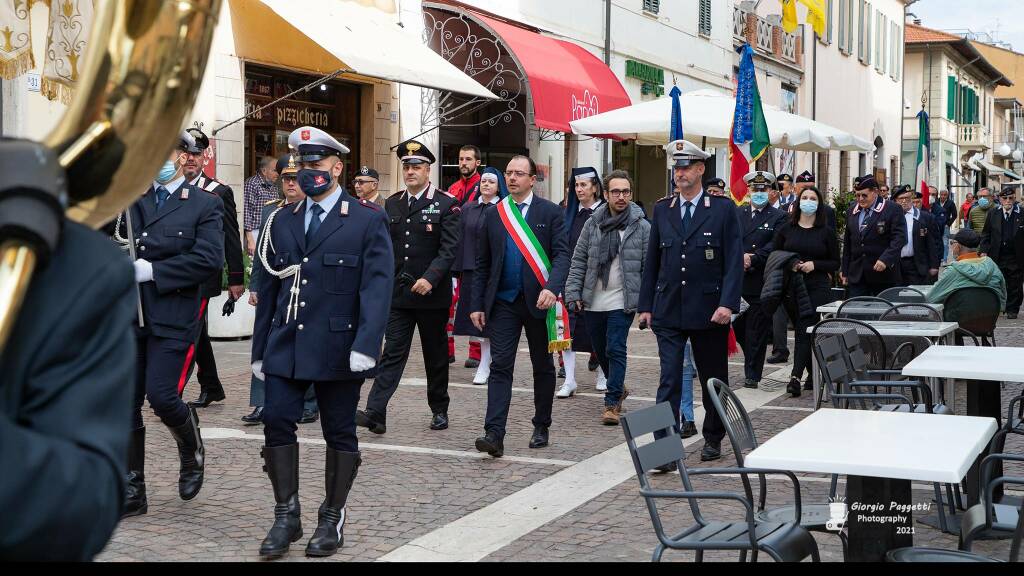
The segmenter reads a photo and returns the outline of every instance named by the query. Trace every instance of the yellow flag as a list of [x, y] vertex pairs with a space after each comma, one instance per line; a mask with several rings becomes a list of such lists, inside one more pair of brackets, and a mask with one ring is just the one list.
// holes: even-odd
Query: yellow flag
[[[806, 7], [808, 11], [806, 20], [812, 27], [819, 37], [825, 38], [825, 31], [827, 22], [826, 15], [825, 0], [799, 0]], [[785, 25], [786, 16], [784, 8], [783, 24]], [[794, 23], [795, 21], [795, 6], [794, 8]]]
[[798, 23], [796, 5], [796, 0], [782, 0], [782, 26], [786, 33], [792, 33], [797, 29]]

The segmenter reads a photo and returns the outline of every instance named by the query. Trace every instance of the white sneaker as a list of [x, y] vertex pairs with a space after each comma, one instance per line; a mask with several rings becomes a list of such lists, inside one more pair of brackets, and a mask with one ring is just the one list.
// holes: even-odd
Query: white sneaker
[[556, 392], [555, 396], [558, 398], [568, 398], [574, 395], [577, 388], [576, 382], [570, 382], [566, 381], [568, 382], [563, 383], [562, 387]]
[[479, 369], [475, 374], [472, 383], [475, 385], [484, 385], [488, 383], [489, 376], [489, 372], [481, 372]]
[[598, 372], [596, 384], [596, 391], [607, 391], [607, 378], [599, 368]]

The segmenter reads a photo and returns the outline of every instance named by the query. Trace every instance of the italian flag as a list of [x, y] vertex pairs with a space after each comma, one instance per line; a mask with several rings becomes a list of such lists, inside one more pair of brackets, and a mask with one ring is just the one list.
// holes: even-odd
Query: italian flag
[[747, 196], [748, 188], [743, 178], [750, 170], [751, 165], [765, 153], [770, 145], [770, 138], [757, 85], [753, 60], [753, 50], [747, 43], [740, 47], [741, 59], [737, 80], [734, 119], [730, 137], [730, 187], [735, 202], [739, 203]]
[[[541, 287], [545, 286], [548, 280], [551, 265], [549, 258], [510, 196], [506, 196], [497, 206], [500, 219], [506, 231], [513, 240]], [[568, 350], [571, 346], [570, 324], [567, 310], [560, 294], [555, 305], [547, 311], [546, 320], [549, 352]]]
[[919, 134], [917, 150], [916, 183], [916, 190], [922, 194], [922, 203], [923, 207], [928, 208], [930, 203], [929, 194], [929, 185], [928, 185], [930, 157], [930, 135], [929, 118], [926, 112], [922, 109], [917, 116], [919, 125]]

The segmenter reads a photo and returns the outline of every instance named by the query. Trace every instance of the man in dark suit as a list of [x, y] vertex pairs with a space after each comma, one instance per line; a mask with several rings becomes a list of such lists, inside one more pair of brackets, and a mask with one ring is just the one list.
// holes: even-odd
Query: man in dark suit
[[[195, 409], [181, 401], [207, 301], [201, 294], [202, 284], [223, 267], [223, 203], [217, 195], [187, 184], [183, 170], [187, 150], [195, 146], [194, 138], [186, 131], [151, 187], [142, 198], [130, 207], [133, 236], [136, 242], [135, 277], [140, 286], [144, 323], [138, 328], [136, 378], [132, 444], [129, 454], [128, 488], [123, 512], [125, 516], [144, 514], [148, 509], [144, 479], [145, 435], [141, 409], [147, 397], [155, 413], [169, 429], [177, 444], [180, 459], [179, 496], [186, 501], [197, 495], [203, 483], [205, 454]], [[118, 241], [127, 237], [126, 218], [121, 218], [116, 227]]]
[[897, 286], [901, 284], [900, 261], [901, 250], [907, 241], [906, 223], [903, 210], [891, 202], [878, 196], [878, 184], [874, 176], [869, 174], [856, 179], [854, 187], [856, 202], [848, 209], [841, 263], [841, 280], [848, 285], [849, 297], [864, 296], [875, 296], [887, 288]]
[[399, 145], [396, 152], [402, 164], [402, 171], [407, 189], [386, 199], [385, 209], [390, 222], [390, 233], [394, 251], [394, 283], [383, 356], [378, 374], [368, 395], [365, 410], [357, 412], [356, 423], [376, 434], [385, 434], [387, 406], [397, 389], [409, 356], [414, 332], [418, 327], [427, 380], [427, 401], [432, 414], [430, 430], [448, 429], [448, 397], [449, 361], [446, 330], [453, 293], [451, 270], [460, 236], [460, 203], [456, 198], [431, 185], [429, 178], [431, 165], [436, 158], [423, 143], [411, 140]]
[[[52, 220], [63, 228], [47, 259], [37, 267], [5, 345], [0, 346], [0, 468], [4, 475], [0, 488], [0, 557], [4, 561], [89, 561], [103, 549], [117, 525], [124, 496], [125, 460], [129, 442], [132, 387], [135, 369], [135, 337], [131, 326], [137, 319], [137, 300], [131, 263], [106, 237], [58, 214]], [[0, 145], [0, 156], [5, 164], [0, 211], [4, 221], [0, 235], [0, 244], [18, 221], [32, 228], [41, 221], [18, 209], [17, 192], [6, 194], [13, 188], [25, 188], [54, 197], [63, 190], [64, 180], [46, 179], [44, 174], [58, 174], [56, 154], [40, 145], [6, 138]]]
[[688, 141], [678, 140], [667, 146], [676, 194], [659, 200], [655, 206], [638, 307], [641, 326], [650, 325], [657, 336], [661, 368], [657, 402], [669, 402], [678, 423], [685, 345], [690, 340], [697, 370], [701, 381], [705, 411], [703, 434], [705, 442], [700, 458], [706, 461], [721, 458], [720, 445], [726, 429], [712, 407], [707, 387], [707, 380], [714, 377], [728, 383], [728, 336], [732, 315], [739, 312], [743, 278], [743, 248], [740, 225], [732, 199], [709, 196], [702, 189], [701, 182], [705, 167], [704, 162], [710, 155]]
[[487, 211], [479, 241], [472, 299], [472, 322], [490, 338], [492, 355], [484, 436], [476, 438], [476, 449], [496, 457], [503, 456], [507, 417], [511, 400], [513, 369], [521, 333], [525, 328], [533, 369], [535, 414], [533, 420], [534, 429], [529, 445], [530, 449], [548, 446], [555, 386], [555, 374], [546, 319], [564, 288], [570, 261], [567, 245], [567, 236], [563, 229], [564, 213], [558, 205], [534, 195], [533, 188], [536, 183], [536, 164], [531, 158], [515, 155], [508, 164], [505, 173], [510, 196], [495, 209]]
[[940, 232], [934, 221], [934, 215], [913, 206], [913, 199], [916, 194], [909, 186], [898, 186], [893, 189], [892, 197], [896, 204], [900, 206], [904, 213], [906, 227], [907, 241], [901, 250], [900, 270], [903, 283], [909, 285], [920, 285], [932, 283], [938, 274], [941, 257], [941, 248], [936, 239]]
[[306, 548], [306, 556], [332, 556], [342, 545], [346, 501], [361, 462], [355, 420], [361, 386], [377, 365], [389, 306], [387, 295], [392, 289], [393, 257], [385, 214], [377, 205], [348, 195], [339, 185], [347, 148], [322, 130], [307, 126], [293, 131], [288, 144], [296, 152], [299, 165], [298, 182], [307, 198], [278, 209], [265, 224], [256, 254], [263, 264], [252, 346], [253, 373], [266, 380], [264, 468], [272, 483], [275, 501], [275, 520], [259, 551], [264, 559], [285, 555], [291, 543], [302, 536], [298, 493], [299, 457], [296, 430], [307, 388], [313, 384], [320, 405], [322, 431], [326, 442], [325, 497], [318, 511], [318, 524]]
[[744, 387], [756, 389], [762, 377], [771, 321], [762, 311], [760, 297], [763, 286], [764, 266], [773, 248], [773, 241], [776, 229], [785, 221], [786, 213], [769, 205], [769, 192], [774, 180], [771, 174], [763, 171], [754, 171], [743, 177], [750, 191], [750, 203], [737, 207], [742, 232], [744, 272], [743, 277], [742, 296], [748, 305], [747, 310], [738, 316], [734, 323], [734, 329], [737, 341], [744, 351], [744, 368], [745, 376]]
[[[187, 150], [184, 174], [189, 184], [219, 196], [223, 204], [224, 258], [226, 262], [228, 290], [232, 300], [238, 300], [244, 293], [244, 265], [239, 228], [233, 190], [221, 182], [204, 174], [203, 170], [207, 160], [205, 154], [210, 145], [208, 136], [196, 127], [186, 130], [195, 139], [196, 145]], [[210, 403], [225, 400], [224, 390], [218, 375], [208, 328], [209, 308], [204, 310], [201, 330], [194, 357], [194, 363], [198, 370], [197, 379], [202, 390], [197, 400], [189, 402], [190, 407], [207, 407]], [[222, 294], [223, 271], [219, 270], [202, 285], [201, 296], [208, 300]]]
[[[779, 192], [779, 203], [784, 207], [794, 203], [796, 201], [797, 195], [794, 191], [793, 178], [789, 173], [780, 173], [776, 180], [776, 186]], [[776, 205], [772, 207], [778, 208]]]
[[1006, 315], [1007, 319], [1015, 319], [1019, 312], [1024, 294], [1024, 269], [1021, 265], [1021, 259], [1024, 255], [1024, 221], [1019, 204], [1015, 203], [1015, 193], [1013, 187], [1006, 187], [1000, 195], [1001, 208], [989, 210], [982, 234], [980, 253], [988, 256], [996, 262], [1006, 281], [1007, 290]]

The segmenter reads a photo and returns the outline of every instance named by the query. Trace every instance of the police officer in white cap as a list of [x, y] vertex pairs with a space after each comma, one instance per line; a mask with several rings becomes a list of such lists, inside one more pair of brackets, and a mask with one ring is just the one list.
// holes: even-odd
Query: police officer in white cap
[[776, 183], [774, 176], [766, 171], [754, 171], [743, 176], [749, 190], [750, 203], [738, 207], [743, 245], [743, 263], [744, 269], [742, 295], [748, 304], [747, 310], [736, 318], [734, 326], [737, 341], [744, 351], [745, 388], [757, 388], [762, 376], [772, 319], [763, 312], [760, 298], [764, 282], [765, 265], [773, 249], [773, 241], [776, 230], [785, 220], [787, 212], [770, 205], [769, 192]]
[[306, 198], [280, 207], [266, 221], [256, 253], [264, 268], [261, 274], [252, 348], [253, 373], [267, 382], [263, 418], [266, 444], [262, 452], [275, 497], [275, 521], [260, 549], [260, 556], [270, 559], [286, 553], [291, 543], [302, 536], [298, 493], [299, 461], [296, 426], [303, 410], [304, 396], [311, 383], [316, 390], [326, 448], [325, 497], [318, 511], [318, 525], [306, 547], [306, 556], [331, 556], [342, 546], [346, 500], [361, 462], [354, 416], [365, 377], [373, 377], [379, 358], [390, 302], [379, 295], [391, 292], [393, 257], [386, 216], [380, 206], [349, 196], [339, 184], [347, 148], [322, 130], [306, 126], [293, 131], [288, 144], [296, 152], [299, 169], [296, 179]]
[[[740, 226], [732, 199], [707, 195], [701, 184], [705, 168], [704, 162], [710, 155], [688, 141], [680, 140], [668, 144], [669, 166], [672, 170], [675, 193], [657, 202], [653, 211], [649, 245], [638, 304], [641, 326], [651, 325], [657, 337], [661, 362], [661, 373], [657, 401], [669, 403], [678, 422], [685, 344], [690, 340], [702, 385], [704, 406], [712, 405], [706, 383], [712, 377], [728, 382], [728, 336], [732, 315], [739, 312], [743, 273], [743, 253]], [[724, 425], [713, 410], [707, 410], [703, 426], [705, 445], [701, 454], [702, 460], [720, 459], [720, 443], [725, 434]]]

